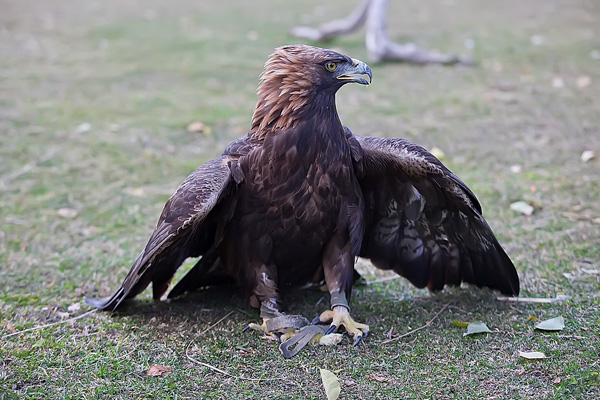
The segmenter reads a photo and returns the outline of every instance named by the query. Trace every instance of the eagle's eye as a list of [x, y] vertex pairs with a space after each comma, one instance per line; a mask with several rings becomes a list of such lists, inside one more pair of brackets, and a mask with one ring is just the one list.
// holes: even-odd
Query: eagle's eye
[[325, 65], [326, 69], [329, 71], [335, 71], [337, 67], [337, 63], [333, 62], [327, 62]]

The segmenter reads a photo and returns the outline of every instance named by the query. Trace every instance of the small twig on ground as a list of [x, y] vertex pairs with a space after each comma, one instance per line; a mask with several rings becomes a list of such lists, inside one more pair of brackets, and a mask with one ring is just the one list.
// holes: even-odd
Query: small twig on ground
[[98, 310], [94, 309], [78, 316], [61, 321], [47, 324], [43, 325], [37, 326], [20, 331], [12, 333], [2, 336], [2, 340], [3, 339], [10, 337], [19, 335], [23, 333], [35, 330], [42, 329], [49, 327], [66, 323], [80, 319], [90, 315]]
[[499, 301], [512, 302], [535, 303], [554, 303], [562, 301], [571, 299], [573, 296], [565, 295], [558, 295], [554, 298], [540, 298], [518, 297], [514, 297], [498, 296], [496, 299]]
[[48, 152], [40, 157], [29, 162], [20, 168], [14, 171], [4, 174], [0, 176], [0, 187], [6, 187], [9, 183], [15, 179], [32, 171], [40, 165], [50, 160], [55, 157], [56, 151], [53, 150]]
[[[194, 363], [200, 365], [227, 376], [231, 378], [250, 381], [266, 381], [281, 380], [288, 381], [284, 378], [250, 378], [242, 376], [235, 375], [207, 363], [201, 361], [193, 357], [189, 353], [189, 348], [193, 342], [193, 340], [191, 340], [186, 347], [185, 352], [187, 358]], [[231, 311], [223, 317], [203, 331], [196, 336], [197, 338], [207, 333], [211, 329], [217, 325], [231, 315], [234, 311]]]
[[198, 333], [197, 337], [201, 336], [205, 334], [215, 326], [217, 325], [230, 316], [233, 312], [234, 311], [230, 311], [230, 312], [218, 320], [218, 321], [211, 325], [199, 334]]
[[401, 339], [402, 338], [410, 335], [427, 327], [449, 306], [449, 304], [445, 304], [433, 317], [433, 318], [426, 322], [425, 325], [407, 332], [401, 335], [394, 338], [383, 341], [382, 344], [384, 344]]

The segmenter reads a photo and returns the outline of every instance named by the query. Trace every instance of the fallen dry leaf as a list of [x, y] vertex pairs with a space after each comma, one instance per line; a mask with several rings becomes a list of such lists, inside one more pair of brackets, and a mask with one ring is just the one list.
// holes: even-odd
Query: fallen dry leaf
[[543, 35], [537, 34], [536, 35], [532, 35], [530, 38], [531, 44], [535, 46], [539, 46], [543, 45], [546, 41], [546, 39]]
[[561, 316], [558, 317], [542, 321], [535, 325], [535, 328], [541, 330], [552, 331], [556, 331], [563, 330], [565, 327], [564, 318]]
[[534, 211], [534, 207], [527, 203], [523, 201], [518, 201], [510, 204], [510, 209], [512, 210], [520, 213], [527, 216], [531, 216], [532, 215]]
[[472, 322], [467, 325], [467, 332], [462, 335], [465, 336], [482, 333], [491, 333], [492, 331], [488, 328], [486, 324], [482, 322]]
[[69, 305], [67, 309], [70, 312], [75, 312], [80, 310], [81, 308], [81, 307], [80, 303], [74, 303], [70, 305]]
[[56, 215], [62, 218], [69, 219], [73, 219], [78, 216], [78, 212], [76, 209], [63, 207], [64, 208], [60, 208], [56, 211]]
[[320, 373], [325, 392], [328, 400], [336, 400], [339, 396], [341, 389], [337, 376], [329, 370], [320, 368]]
[[559, 77], [553, 77], [552, 80], [552, 87], [555, 88], [559, 89], [564, 87], [565, 85], [563, 79]]
[[342, 340], [343, 336], [343, 334], [334, 333], [332, 334], [321, 336], [318, 340], [317, 344], [322, 345], [331, 346], [339, 344]]
[[7, 330], [11, 333], [16, 333], [17, 331], [10, 322], [7, 322], [5, 326]]
[[561, 378], [559, 377], [558, 377], [554, 379], [553, 382], [553, 383], [557, 384], [561, 382]]
[[379, 376], [374, 374], [371, 374], [370, 378], [378, 382], [388, 382], [390, 379], [391, 378]]
[[83, 122], [75, 128], [75, 132], [79, 134], [81, 134], [89, 132], [91, 130], [92, 126], [89, 122]]
[[191, 133], [202, 133], [207, 136], [211, 134], [212, 132], [211, 128], [202, 122], [198, 121], [195, 121], [190, 123], [187, 127], [187, 131]]
[[579, 76], [576, 80], [576, 86], [581, 89], [586, 88], [590, 86], [592, 82], [590, 77], [586, 75], [581, 75], [583, 76]]
[[156, 377], [164, 377], [168, 375], [172, 372], [172, 368], [169, 366], [155, 364], [150, 366], [148, 370], [146, 371], [146, 375]]
[[143, 187], [136, 187], [134, 188], [128, 187], [124, 189], [123, 188], [123, 192], [128, 195], [135, 197], [143, 197], [146, 195], [145, 191]]
[[582, 162], [586, 163], [592, 160], [596, 157], [595, 152], [591, 150], [586, 150], [584, 151], [583, 151], [580, 157]]

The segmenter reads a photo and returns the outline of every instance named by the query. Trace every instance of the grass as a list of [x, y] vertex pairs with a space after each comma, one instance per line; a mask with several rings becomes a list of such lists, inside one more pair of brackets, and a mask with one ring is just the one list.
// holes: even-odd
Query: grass
[[[480, 62], [476, 68], [417, 67], [393, 64], [372, 64], [374, 83], [369, 88], [347, 87], [338, 94], [340, 117], [357, 134], [406, 137], [429, 148], [437, 145], [446, 153], [445, 163], [471, 186], [483, 204], [485, 216], [519, 269], [524, 296], [553, 297], [562, 293], [572, 296], [568, 301], [546, 305], [501, 303], [487, 290], [451, 289], [432, 295], [400, 279], [355, 288], [352, 303], [354, 316], [372, 326], [372, 336], [356, 349], [347, 341], [336, 347], [309, 347], [292, 360], [283, 360], [274, 343], [240, 331], [256, 315], [235, 290], [207, 290], [173, 303], [152, 303], [147, 292], [118, 314], [97, 313], [66, 323], [87, 310], [82, 298], [115, 289], [145, 242], [168, 195], [193, 168], [219, 153], [229, 141], [246, 133], [254, 104], [257, 78], [265, 59], [275, 46], [296, 41], [285, 33], [295, 24], [317, 24], [343, 12], [345, 2], [195, 2], [182, 0], [175, 2], [102, 2], [13, 2], [0, 17], [0, 281], [0, 399], [43, 399], [324, 398], [318, 368], [328, 368], [340, 377], [343, 399], [460, 399], [469, 398], [554, 399], [590, 399], [600, 397], [600, 275], [598, 159], [581, 163], [580, 152], [593, 149], [599, 155], [600, 62], [592, 56], [598, 52], [598, 6], [592, 2], [514, 1], [483, 5], [479, 2], [395, 2], [390, 5], [390, 35], [444, 51], [469, 53]], [[293, 312], [313, 317], [328, 303], [319, 292], [297, 292], [290, 295]], [[325, 44], [366, 61], [361, 32]], [[554, 334], [536, 331], [530, 316], [543, 319], [563, 315], [567, 328]], [[463, 338], [464, 331], [451, 321], [484, 321], [495, 333]], [[532, 203], [537, 210], [530, 218], [510, 211], [509, 204], [519, 199]], [[144, 375], [152, 363], [172, 366], [173, 373], [161, 379]], [[211, 135], [188, 133], [185, 127], [194, 120], [210, 125]], [[519, 359], [518, 351], [543, 351], [549, 357], [538, 362]], [[427, 328], [387, 344], [387, 334], [398, 335], [424, 325], [445, 307]], [[204, 362], [238, 377], [275, 380], [238, 380], [196, 362]], [[58, 216], [61, 207], [77, 211], [73, 219]], [[6, 336], [15, 332], [61, 321], [65, 323]], [[364, 270], [368, 280], [383, 276], [371, 268]], [[470, 51], [462, 43], [469, 38], [476, 44]], [[520, 166], [522, 173], [510, 172], [513, 165]]]

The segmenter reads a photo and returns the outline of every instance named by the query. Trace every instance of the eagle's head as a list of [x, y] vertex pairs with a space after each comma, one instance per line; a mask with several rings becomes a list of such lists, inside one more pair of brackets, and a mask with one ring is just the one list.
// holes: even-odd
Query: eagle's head
[[284, 129], [292, 126], [299, 121], [305, 108], [318, 106], [322, 107], [334, 106], [334, 96], [338, 89], [345, 84], [352, 82], [367, 85], [371, 82], [372, 74], [368, 65], [363, 62], [331, 50], [305, 45], [290, 45], [277, 48], [265, 64], [264, 70], [261, 75], [258, 93], [259, 98], [253, 116], [251, 133], [259, 137], [264, 135], [268, 130], [279, 129]]

